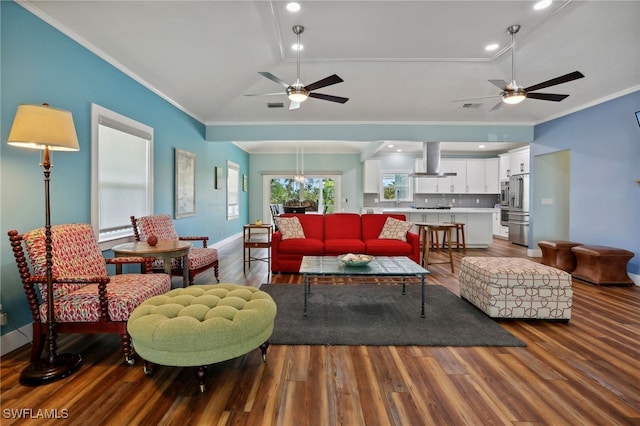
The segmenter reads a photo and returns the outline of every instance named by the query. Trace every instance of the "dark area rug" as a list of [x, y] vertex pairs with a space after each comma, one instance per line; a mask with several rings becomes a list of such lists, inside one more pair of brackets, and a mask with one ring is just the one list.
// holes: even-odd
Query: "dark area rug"
[[379, 345], [402, 346], [412, 345], [423, 346], [526, 346], [523, 342], [512, 335], [476, 307], [455, 295], [442, 286], [426, 285], [426, 318], [420, 317], [420, 285], [407, 285], [406, 295], [402, 295], [401, 285], [313, 285], [308, 300], [308, 317], [303, 315], [304, 286], [288, 284], [263, 284], [260, 289], [270, 294], [276, 303], [278, 308], [273, 336], [268, 340], [273, 344], [302, 345], [362, 345], [375, 346]]

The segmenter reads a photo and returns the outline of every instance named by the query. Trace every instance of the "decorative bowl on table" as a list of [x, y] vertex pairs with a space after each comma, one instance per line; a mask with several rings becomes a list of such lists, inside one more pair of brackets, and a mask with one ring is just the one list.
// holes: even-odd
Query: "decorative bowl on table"
[[358, 254], [347, 253], [349, 254], [342, 255], [337, 257], [339, 261], [340, 261], [346, 265], [351, 266], [364, 266], [371, 262], [374, 258], [372, 255]]

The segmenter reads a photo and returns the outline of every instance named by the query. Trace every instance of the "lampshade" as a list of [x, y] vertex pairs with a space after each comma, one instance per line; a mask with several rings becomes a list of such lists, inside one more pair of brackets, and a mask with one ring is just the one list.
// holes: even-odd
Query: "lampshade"
[[521, 102], [526, 98], [526, 94], [524, 91], [520, 90], [515, 90], [517, 91], [505, 92], [502, 95], [502, 100], [504, 103], [511, 104], [517, 104]]
[[47, 145], [50, 150], [69, 151], [79, 151], [79, 145], [71, 112], [51, 107], [47, 105], [30, 105], [24, 104], [19, 106], [7, 141], [9, 145], [37, 149], [44, 149]]

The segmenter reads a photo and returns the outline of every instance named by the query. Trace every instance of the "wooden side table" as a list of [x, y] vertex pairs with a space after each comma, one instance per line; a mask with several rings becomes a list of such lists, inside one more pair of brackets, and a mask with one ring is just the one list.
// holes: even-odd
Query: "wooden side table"
[[[251, 268], [251, 261], [265, 261], [268, 265], [268, 270], [270, 274], [271, 254], [271, 250], [273, 227], [271, 224], [249, 224], [243, 226], [243, 272], [246, 272], [247, 265]], [[266, 256], [260, 257], [251, 256], [251, 249], [266, 249], [267, 251]]]
[[[182, 257], [183, 283], [183, 287], [187, 287], [189, 283], [189, 267], [188, 254], [191, 247], [191, 243], [184, 241], [168, 241], [160, 240], [155, 246], [151, 246], [145, 242], [134, 242], [117, 245], [112, 248], [115, 257], [147, 257], [160, 258], [164, 260], [164, 271], [171, 276], [171, 262], [173, 258]], [[121, 265], [116, 265], [116, 272], [121, 274]]]

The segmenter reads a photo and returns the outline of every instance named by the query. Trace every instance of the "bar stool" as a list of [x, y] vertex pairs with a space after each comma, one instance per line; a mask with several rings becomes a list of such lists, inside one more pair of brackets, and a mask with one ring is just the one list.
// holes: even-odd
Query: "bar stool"
[[[454, 243], [456, 250], [459, 250], [461, 245], [463, 249], [463, 253], [466, 254], [466, 244], [465, 227], [465, 223], [459, 222], [452, 222], [451, 224], [455, 226], [455, 230], [456, 240], [451, 242], [452, 246]], [[445, 242], [443, 239], [443, 243], [442, 247], [445, 248]]]
[[[444, 264], [449, 263], [451, 266], [451, 272], [454, 273], [454, 267], [452, 251], [450, 242], [452, 237], [452, 231], [455, 227], [455, 225], [451, 223], [416, 223], [415, 225], [419, 228], [421, 245], [422, 245], [422, 264], [426, 269], [429, 264]], [[438, 238], [438, 234], [441, 230], [443, 233], [443, 244], [447, 242], [449, 261], [436, 262], [430, 261], [429, 257], [430, 250], [432, 246], [434, 235], [437, 240]], [[435, 245], [435, 247], [439, 247], [439, 245]]]

